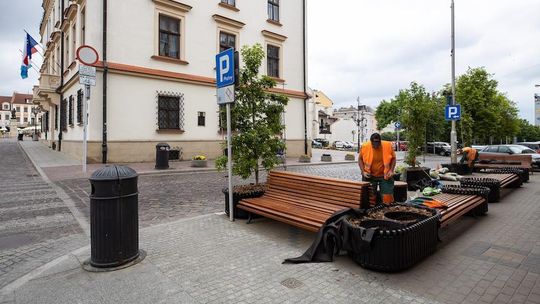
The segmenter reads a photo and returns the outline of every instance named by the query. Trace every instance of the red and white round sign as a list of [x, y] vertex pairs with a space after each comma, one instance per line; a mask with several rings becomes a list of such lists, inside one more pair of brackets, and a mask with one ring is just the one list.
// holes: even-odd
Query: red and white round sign
[[97, 51], [92, 47], [87, 45], [82, 45], [77, 49], [76, 54], [77, 58], [82, 64], [91, 66], [98, 62], [99, 58]]

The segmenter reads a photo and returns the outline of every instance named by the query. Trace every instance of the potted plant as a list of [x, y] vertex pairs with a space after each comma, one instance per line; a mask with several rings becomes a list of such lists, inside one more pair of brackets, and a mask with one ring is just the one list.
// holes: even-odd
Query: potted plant
[[355, 161], [355, 155], [352, 153], [347, 153], [345, 156], [345, 160], [348, 161]]
[[207, 160], [205, 156], [203, 155], [197, 155], [193, 157], [191, 163], [191, 167], [207, 167]]
[[[269, 77], [260, 73], [260, 68], [265, 55], [262, 45], [256, 43], [253, 47], [243, 46], [241, 52], [244, 66], [239, 71], [239, 83], [235, 88], [235, 103], [231, 110], [231, 126], [233, 133], [231, 144], [233, 149], [232, 158], [232, 168], [233, 174], [239, 176], [243, 179], [254, 177], [255, 183], [233, 187], [233, 204], [239, 202], [235, 198], [244, 198], [261, 196], [264, 192], [265, 186], [259, 179], [259, 174], [261, 169], [268, 171], [276, 167], [280, 162], [278, 151], [285, 151], [286, 147], [285, 143], [280, 137], [284, 129], [282, 122], [282, 115], [289, 99], [285, 96], [270, 92], [276, 85], [276, 81]], [[227, 156], [222, 156], [216, 159], [216, 169], [221, 170], [227, 169]], [[234, 207], [234, 213], [238, 216], [239, 210]], [[228, 194], [229, 189], [224, 189], [224, 193]]]

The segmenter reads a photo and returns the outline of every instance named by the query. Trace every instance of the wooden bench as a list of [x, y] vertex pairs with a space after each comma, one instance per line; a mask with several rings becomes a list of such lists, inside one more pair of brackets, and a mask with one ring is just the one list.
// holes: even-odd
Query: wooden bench
[[453, 222], [462, 216], [483, 204], [488, 204], [484, 197], [474, 195], [448, 194], [444, 193], [433, 196], [434, 199], [444, 202], [448, 205], [448, 209], [442, 210], [441, 209], [440, 228], [444, 227]]
[[346, 208], [358, 208], [369, 205], [369, 183], [356, 181], [322, 177], [282, 171], [270, 171], [267, 180], [268, 189], [262, 197], [245, 199], [238, 203], [237, 208], [298, 227], [304, 229], [316, 232], [333, 213]]
[[474, 167], [477, 169], [502, 168], [507, 167], [514, 167], [527, 169], [532, 172], [532, 156], [527, 154], [509, 154], [487, 153], [480, 153], [478, 160]]

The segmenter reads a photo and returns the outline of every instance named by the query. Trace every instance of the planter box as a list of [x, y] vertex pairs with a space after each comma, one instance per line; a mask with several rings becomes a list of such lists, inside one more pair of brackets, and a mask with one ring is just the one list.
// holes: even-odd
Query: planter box
[[207, 167], [207, 160], [192, 160], [191, 163], [191, 167]]
[[321, 159], [322, 162], [332, 162], [332, 156], [329, 154], [322, 154]]
[[345, 160], [348, 161], [355, 161], [355, 155], [350, 154], [350, 155], [348, 154], [346, 155], [345, 156]]
[[414, 191], [418, 190], [416, 187], [416, 183], [421, 180], [426, 179], [432, 179], [429, 175], [429, 170], [431, 169], [424, 167], [409, 167], [404, 170], [404, 179], [406, 182], [408, 186], [408, 191]]
[[[237, 206], [238, 202], [244, 199], [250, 198], [254, 198], [262, 196], [264, 194], [264, 190], [259, 192], [254, 192], [247, 194], [243, 194], [233, 193], [233, 197], [234, 217], [236, 219], [248, 219], [250, 213], [244, 210], [238, 209]], [[229, 193], [227, 187], [222, 190], [225, 196], [225, 213], [229, 216]], [[259, 216], [255, 214], [252, 214], [252, 218], [258, 218]]]
[[307, 156], [300, 156], [299, 158], [299, 162], [302, 163], [309, 163], [311, 162], [311, 158]]
[[[358, 244], [349, 250], [349, 254], [355, 262], [364, 268], [386, 272], [394, 272], [404, 270], [421, 261], [435, 251], [438, 241], [438, 234], [439, 216], [436, 211], [431, 209], [433, 216], [408, 226], [402, 225], [397, 227], [395, 222], [387, 221], [390, 225], [378, 224], [374, 226], [384, 228], [375, 230], [371, 240], [368, 244], [365, 239], [365, 234], [366, 228], [356, 227], [350, 224], [348, 220], [343, 220], [344, 232], [349, 241]], [[363, 246], [358, 246], [359, 242], [363, 242]]]

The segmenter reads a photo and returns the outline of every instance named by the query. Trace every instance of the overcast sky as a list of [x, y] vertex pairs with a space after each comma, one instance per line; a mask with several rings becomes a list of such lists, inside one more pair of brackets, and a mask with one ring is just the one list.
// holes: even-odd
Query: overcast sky
[[[424, 84], [429, 91], [439, 90], [443, 84], [450, 82], [450, 0], [342, 0], [338, 1], [308, 0], [309, 64], [309, 86], [323, 91], [339, 106], [354, 105], [358, 95], [362, 102], [375, 107], [381, 100], [393, 97], [400, 89], [408, 87], [411, 80]], [[540, 84], [540, 0], [456, 0], [456, 74], [460, 75], [470, 67], [484, 66], [499, 82], [499, 89], [507, 93], [509, 98], [518, 104], [521, 116], [533, 122], [534, 116], [534, 92], [540, 92], [540, 88], [535, 89], [534, 84]], [[24, 34], [23, 29], [27, 29], [35, 38], [39, 40], [38, 29], [42, 12], [40, 0], [0, 0], [0, 95], [11, 95], [12, 91], [31, 92], [32, 86], [38, 82], [36, 70], [30, 70], [28, 79], [22, 81], [19, 75], [21, 56], [18, 50], [22, 48]]]

